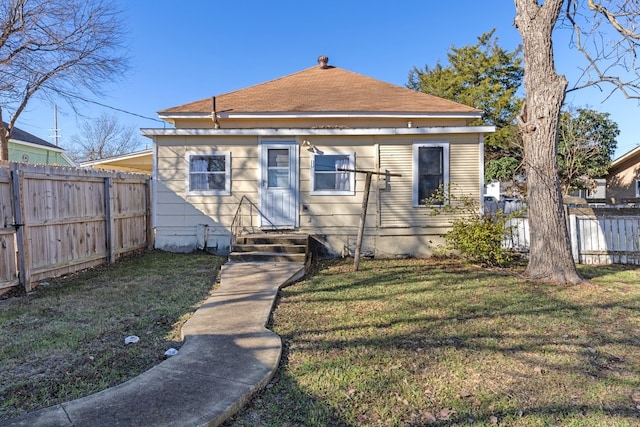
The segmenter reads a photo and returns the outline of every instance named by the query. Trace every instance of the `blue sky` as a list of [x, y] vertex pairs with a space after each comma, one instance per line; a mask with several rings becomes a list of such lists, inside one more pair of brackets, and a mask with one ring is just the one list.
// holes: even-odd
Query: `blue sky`
[[[88, 104], [81, 109], [89, 117], [96, 117], [104, 112], [117, 115], [120, 123], [137, 127], [164, 127], [157, 119], [157, 111], [170, 107], [243, 88], [296, 72], [315, 65], [318, 56], [327, 55], [332, 65], [404, 87], [412, 67], [433, 66], [439, 61], [445, 65], [450, 47], [462, 47], [475, 44], [478, 36], [495, 28], [500, 46], [510, 51], [520, 43], [520, 37], [513, 25], [515, 11], [513, 1], [481, 2], [474, 0], [460, 0], [453, 2], [406, 0], [394, 3], [380, 0], [267, 1], [249, 0], [220, 1], [216, 0], [187, 0], [179, 2], [166, 0], [117, 0], [127, 26], [132, 68], [116, 82], [104, 88], [105, 96], [98, 98], [88, 95], [91, 99], [115, 109]], [[640, 142], [639, 102], [615, 95], [603, 103], [604, 95], [595, 89], [569, 93], [567, 102], [577, 107], [587, 107], [610, 114], [621, 130], [616, 157], [636, 147]], [[53, 143], [54, 116], [52, 103], [35, 100], [17, 122], [19, 127]], [[558, 71], [572, 80], [581, 58], [568, 47], [568, 33], [554, 39]], [[77, 117], [71, 108], [62, 103], [58, 105], [58, 127], [60, 131], [60, 146], [65, 148], [79, 131]], [[150, 142], [141, 136], [141, 149]], [[113, 109], [123, 110], [133, 114], [121, 113]]]

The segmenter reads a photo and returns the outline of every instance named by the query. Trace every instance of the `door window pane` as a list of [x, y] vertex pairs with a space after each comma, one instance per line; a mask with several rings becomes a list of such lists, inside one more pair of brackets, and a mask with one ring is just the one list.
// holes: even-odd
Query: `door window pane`
[[268, 177], [267, 182], [269, 188], [285, 188], [289, 187], [290, 180], [289, 157], [289, 149], [268, 149]]
[[268, 156], [268, 167], [288, 167], [289, 163], [289, 149], [269, 149]]
[[288, 169], [286, 170], [270, 169], [268, 172], [268, 186], [271, 188], [285, 188], [289, 186], [289, 173]]

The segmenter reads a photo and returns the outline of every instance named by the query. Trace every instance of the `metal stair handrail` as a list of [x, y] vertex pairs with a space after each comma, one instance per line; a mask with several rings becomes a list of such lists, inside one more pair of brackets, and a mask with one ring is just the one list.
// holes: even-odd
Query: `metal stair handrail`
[[253, 201], [252, 201], [245, 195], [243, 195], [240, 200], [235, 214], [231, 225], [232, 245], [236, 243], [237, 238], [242, 235], [245, 228], [244, 222], [245, 218], [243, 207], [247, 203], [249, 207], [249, 227], [252, 233], [254, 232], [253, 219], [253, 211], [259, 212], [258, 208]]

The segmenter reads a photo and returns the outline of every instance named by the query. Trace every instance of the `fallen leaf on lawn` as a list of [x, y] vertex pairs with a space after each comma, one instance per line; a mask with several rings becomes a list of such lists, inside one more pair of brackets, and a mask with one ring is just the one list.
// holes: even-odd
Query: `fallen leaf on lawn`
[[441, 410], [440, 409], [438, 416], [439, 419], [444, 420], [450, 420], [451, 418], [456, 412], [454, 409], [445, 408]]
[[437, 422], [437, 418], [431, 413], [429, 412], [425, 414], [424, 413], [423, 418], [424, 422], [428, 423], [429, 424]]
[[497, 417], [492, 415], [492, 416], [489, 417], [489, 420], [492, 425], [497, 425], [498, 423], [498, 419]]

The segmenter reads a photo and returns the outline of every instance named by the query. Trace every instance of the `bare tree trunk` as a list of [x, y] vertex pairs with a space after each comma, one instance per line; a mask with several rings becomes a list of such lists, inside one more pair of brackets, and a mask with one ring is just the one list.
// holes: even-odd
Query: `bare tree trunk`
[[5, 126], [3, 120], [2, 109], [0, 106], [0, 160], [9, 161], [8, 146], [8, 141], [10, 137], [10, 131]]
[[557, 154], [558, 125], [567, 83], [565, 77], [557, 74], [555, 69], [552, 46], [552, 32], [564, 0], [548, 0], [539, 5], [537, 0], [515, 0], [516, 8], [515, 24], [523, 39], [525, 103], [519, 122], [524, 146], [524, 159], [527, 177], [527, 201], [530, 230], [530, 257], [526, 273], [531, 278], [549, 280], [563, 284], [579, 282], [583, 280], [578, 273], [572, 256], [558, 175]]

